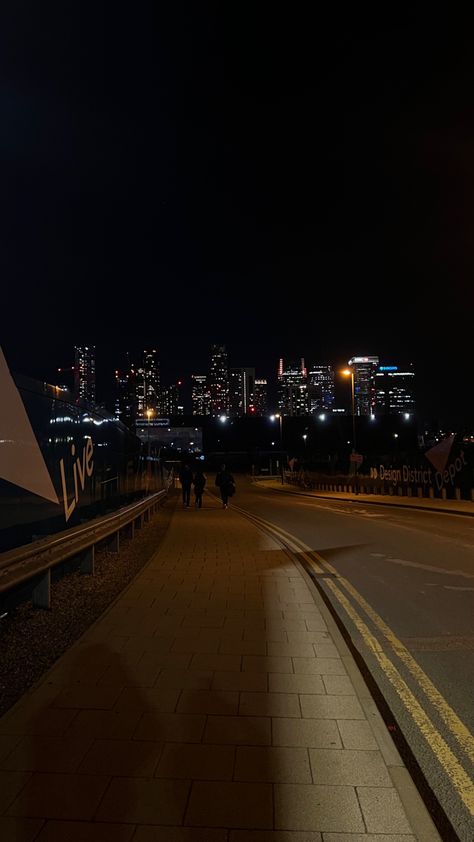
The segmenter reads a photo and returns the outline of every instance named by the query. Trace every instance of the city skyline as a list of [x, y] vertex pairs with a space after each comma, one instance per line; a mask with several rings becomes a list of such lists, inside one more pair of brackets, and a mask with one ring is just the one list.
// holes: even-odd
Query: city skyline
[[[18, 12], [16, 57], [0, 100], [4, 115], [2, 253], [2, 283], [7, 293], [0, 314], [0, 339], [13, 369], [50, 380], [56, 367], [71, 360], [70, 348], [77, 342], [98, 345], [98, 382], [120, 367], [119, 349], [158, 347], [170, 381], [204, 370], [209, 343], [225, 341], [236, 365], [259, 365], [262, 377], [272, 376], [277, 357], [331, 360], [343, 367], [354, 353], [377, 353], [381, 359], [415, 363], [422, 415], [449, 423], [474, 422], [474, 394], [467, 376], [474, 297], [473, 270], [472, 111], [470, 53], [440, 25], [429, 33], [413, 24], [389, 30], [317, 25], [317, 50], [311, 28], [300, 24], [267, 38], [268, 20], [234, 20], [229, 9], [215, 14], [169, 12], [171, 19], [162, 19], [151, 9], [140, 18], [114, 9], [115, 39], [109, 37], [109, 21], [80, 9], [48, 18], [31, 9], [48, 49], [39, 49], [34, 27]], [[449, 392], [438, 389], [441, 371], [449, 375]]]
[[[279, 411], [289, 415], [315, 415], [321, 411], [338, 412], [350, 410], [347, 391], [341, 383], [348, 368], [342, 369], [331, 362], [314, 361], [307, 367], [304, 356], [295, 361], [279, 358], [273, 377], [262, 377], [256, 366], [236, 367], [224, 344], [212, 344], [209, 350], [208, 363], [204, 370], [173, 382], [162, 376], [160, 353], [156, 348], [126, 354], [127, 365], [120, 369], [115, 368], [113, 393], [107, 393], [99, 378], [98, 402], [103, 404], [119, 418], [129, 425], [139, 418], [163, 415], [196, 414], [217, 417], [224, 414], [235, 417]], [[378, 356], [353, 356], [347, 363], [353, 370], [354, 403], [352, 409], [356, 415], [414, 413], [417, 403], [414, 364], [404, 367], [396, 360], [382, 366]], [[74, 349], [75, 363], [72, 367], [58, 367], [52, 384], [68, 388], [76, 399], [95, 403], [96, 377], [96, 346], [75, 345]], [[67, 383], [62, 376], [66, 372], [71, 382]]]

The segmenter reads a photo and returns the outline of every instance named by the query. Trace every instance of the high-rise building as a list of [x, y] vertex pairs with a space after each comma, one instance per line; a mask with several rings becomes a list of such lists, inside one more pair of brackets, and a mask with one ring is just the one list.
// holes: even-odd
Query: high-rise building
[[299, 363], [289, 363], [285, 366], [282, 357], [279, 362], [278, 373], [278, 404], [280, 412], [284, 415], [295, 416], [307, 415], [309, 411], [308, 405], [307, 372], [305, 365], [304, 358], [300, 358]]
[[210, 394], [208, 384], [208, 379], [206, 375], [191, 375], [192, 385], [192, 415], [208, 416], [211, 412]]
[[403, 368], [396, 365], [380, 365], [375, 374], [375, 413], [387, 415], [406, 414], [413, 414], [415, 410], [415, 374], [412, 363], [408, 367]]
[[252, 406], [254, 411], [253, 413], [257, 416], [263, 416], [267, 414], [268, 408], [268, 390], [267, 392], [268, 385], [266, 379], [255, 379], [253, 401], [250, 410], [252, 414]]
[[368, 416], [374, 413], [375, 403], [375, 376], [379, 363], [379, 356], [354, 356], [349, 361], [349, 366], [353, 367], [354, 381], [354, 409], [355, 415], [362, 416]]
[[162, 408], [165, 415], [170, 416], [184, 415], [184, 407], [181, 394], [182, 381], [176, 381], [178, 382], [163, 389], [162, 394], [163, 404]]
[[161, 414], [162, 408], [161, 404], [160, 371], [158, 352], [155, 350], [145, 350], [143, 352], [140, 364], [134, 368], [135, 374], [135, 381], [138, 417], [144, 419], [149, 414], [156, 416]]
[[216, 417], [223, 415], [227, 415], [229, 407], [229, 387], [228, 360], [225, 346], [221, 345], [211, 345], [211, 359], [209, 379], [209, 389], [211, 400], [211, 416]]
[[82, 400], [95, 404], [96, 396], [95, 363], [95, 346], [75, 346], [74, 385], [74, 394], [76, 400]]
[[255, 368], [244, 367], [242, 368], [233, 368], [229, 369], [229, 414], [234, 417], [241, 417], [249, 413], [250, 406], [253, 405], [253, 398], [255, 379]]
[[117, 370], [115, 373], [115, 417], [132, 430], [135, 426], [137, 413], [136, 404], [135, 376], [133, 371], [128, 372], [121, 372]]
[[334, 405], [335, 388], [334, 373], [333, 369], [331, 365], [315, 364], [309, 369], [308, 376], [308, 401], [310, 414], [314, 414], [322, 410], [327, 411], [331, 411]]

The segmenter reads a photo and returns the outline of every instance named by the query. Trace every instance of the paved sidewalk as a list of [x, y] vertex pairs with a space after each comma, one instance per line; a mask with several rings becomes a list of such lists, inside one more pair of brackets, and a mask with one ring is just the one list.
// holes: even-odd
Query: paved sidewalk
[[259, 842], [433, 842], [439, 838], [348, 651], [310, 579], [274, 542], [243, 517], [206, 496], [202, 510], [176, 508], [168, 533], [155, 556], [101, 619], [60, 659], [39, 684], [0, 720], [0, 840], [30, 842]]

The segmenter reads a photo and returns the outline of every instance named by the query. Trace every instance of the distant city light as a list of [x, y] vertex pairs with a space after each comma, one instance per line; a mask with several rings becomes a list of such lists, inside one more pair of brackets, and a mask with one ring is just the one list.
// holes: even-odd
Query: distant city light
[[228, 416], [222, 415], [219, 418], [220, 422], [224, 423], [228, 420], [227, 417]]
[[322, 413], [319, 415], [319, 419], [322, 421], [326, 420], [326, 415], [323, 413]]

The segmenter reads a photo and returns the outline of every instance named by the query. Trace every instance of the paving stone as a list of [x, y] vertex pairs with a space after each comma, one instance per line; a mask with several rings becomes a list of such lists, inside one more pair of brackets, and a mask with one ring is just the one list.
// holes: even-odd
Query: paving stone
[[207, 722], [203, 738], [203, 743], [236, 745], [240, 744], [255, 745], [271, 745], [271, 721], [269, 717], [233, 716], [209, 716]]
[[131, 739], [142, 714], [141, 710], [131, 709], [125, 709], [118, 711], [90, 710], [78, 711], [65, 732], [65, 736], [80, 736], [84, 739], [88, 738]]
[[238, 713], [239, 699], [239, 694], [235, 692], [196, 690], [182, 690], [177, 709], [177, 713], [194, 713], [213, 714], [234, 715]]
[[320, 657], [304, 658], [295, 658], [294, 656], [293, 661], [294, 672], [297, 674], [318, 674], [323, 675], [328, 674], [333, 674], [346, 675], [346, 671], [342, 661], [339, 657], [324, 658]]
[[369, 833], [386, 833], [410, 834], [412, 831], [403, 808], [399, 795], [394, 788], [357, 787], [357, 792], [365, 822]]
[[253, 691], [266, 692], [268, 689], [268, 683], [267, 674], [262, 672], [234, 672], [215, 672], [212, 681], [212, 689], [222, 691]]
[[113, 778], [96, 814], [96, 821], [121, 822], [143, 824], [164, 824], [177, 825], [182, 824], [184, 813], [188, 799], [190, 783], [186, 781], [139, 778]]
[[323, 842], [417, 842], [414, 836], [410, 835], [388, 834], [351, 834], [329, 833], [323, 833]]
[[267, 783], [217, 782], [203, 782], [199, 781], [193, 783], [188, 807], [184, 823], [188, 825], [229, 827], [269, 828], [273, 827], [273, 796], [272, 785]]
[[303, 748], [273, 747], [256, 747], [242, 746], [237, 748], [236, 761], [234, 776], [234, 780], [251, 781], [261, 781], [295, 783], [311, 783], [312, 779], [307, 750]]
[[348, 676], [330, 675], [324, 675], [323, 679], [327, 694], [330, 695], [355, 695], [355, 690], [353, 684]]
[[91, 744], [91, 740], [85, 740], [81, 737], [28, 736], [23, 738], [13, 751], [2, 761], [2, 768], [22, 771], [63, 772], [70, 773], [76, 770]]
[[344, 749], [378, 750], [378, 745], [373, 734], [371, 727], [367, 721], [357, 720], [337, 720], [337, 724], [340, 732]]
[[277, 829], [312, 830], [336, 830], [340, 832], [360, 832], [365, 829], [356, 794], [355, 789], [347, 786], [329, 786], [281, 784], [274, 784], [275, 800], [275, 825]]
[[229, 842], [322, 842], [322, 837], [319, 832], [305, 831], [257, 831], [231, 830], [229, 840]]
[[298, 697], [298, 695], [285, 693], [243, 692], [240, 695], [240, 699], [239, 714], [244, 715], [294, 717], [301, 717], [301, 712]]
[[78, 772], [88, 774], [98, 774], [118, 776], [152, 776], [157, 764], [163, 748], [162, 743], [147, 741], [119, 740], [104, 740], [100, 739], [95, 741], [80, 765]]
[[147, 713], [142, 716], [133, 735], [134, 740], [154, 740], [160, 742], [200, 742], [203, 732], [206, 719], [205, 715], [181, 714], [162, 714], [158, 713], [152, 714]]
[[91, 820], [108, 785], [110, 779], [106, 776], [50, 774], [46, 773], [34, 773], [6, 812], [12, 816], [31, 816], [48, 818], [78, 820]]
[[24, 787], [31, 776], [31, 773], [27, 771], [0, 771], [0, 812], [4, 812], [9, 806]]
[[45, 825], [35, 842], [130, 842], [135, 828], [131, 825], [120, 824], [65, 821], [48, 821]]
[[228, 837], [227, 830], [208, 828], [194, 828], [146, 826], [138, 826], [133, 838], [133, 842], [227, 842]]
[[314, 783], [332, 785], [369, 786], [391, 787], [392, 783], [386, 766], [381, 754], [375, 751], [353, 750], [340, 750], [310, 749], [309, 752]]
[[272, 722], [272, 743], [276, 746], [315, 747], [341, 748], [342, 746], [338, 729], [335, 720], [286, 719], [282, 718], [274, 718]]
[[284, 693], [325, 694], [326, 692], [321, 676], [310, 674], [296, 674], [270, 673], [268, 677], [269, 687], [269, 691], [273, 693]]
[[195, 779], [204, 780], [232, 780], [233, 774], [235, 749], [234, 745], [184, 744], [177, 743], [166, 745], [155, 773], [155, 777]]
[[38, 819], [7, 817], [0, 817], [0, 839], [4, 842], [31, 842], [39, 838], [38, 834], [45, 821], [42, 819]]
[[357, 698], [348, 696], [300, 695], [300, 700], [303, 717], [312, 718], [351, 719], [358, 719], [365, 720], [365, 715]]
[[161, 672], [155, 684], [156, 689], [168, 688], [173, 689], [210, 689], [214, 674], [212, 671], [205, 671], [189, 669], [190, 670], [180, 670], [164, 669]]
[[268, 673], [272, 672], [277, 673], [293, 673], [293, 667], [291, 657], [276, 657], [243, 656], [242, 671], [259, 672], [263, 672]]
[[114, 707], [115, 712], [134, 709], [144, 712], [150, 711], [152, 709], [158, 712], [171, 713], [175, 711], [181, 691], [173, 688], [141, 687], [138, 689], [134, 687], [125, 687], [122, 691]]

